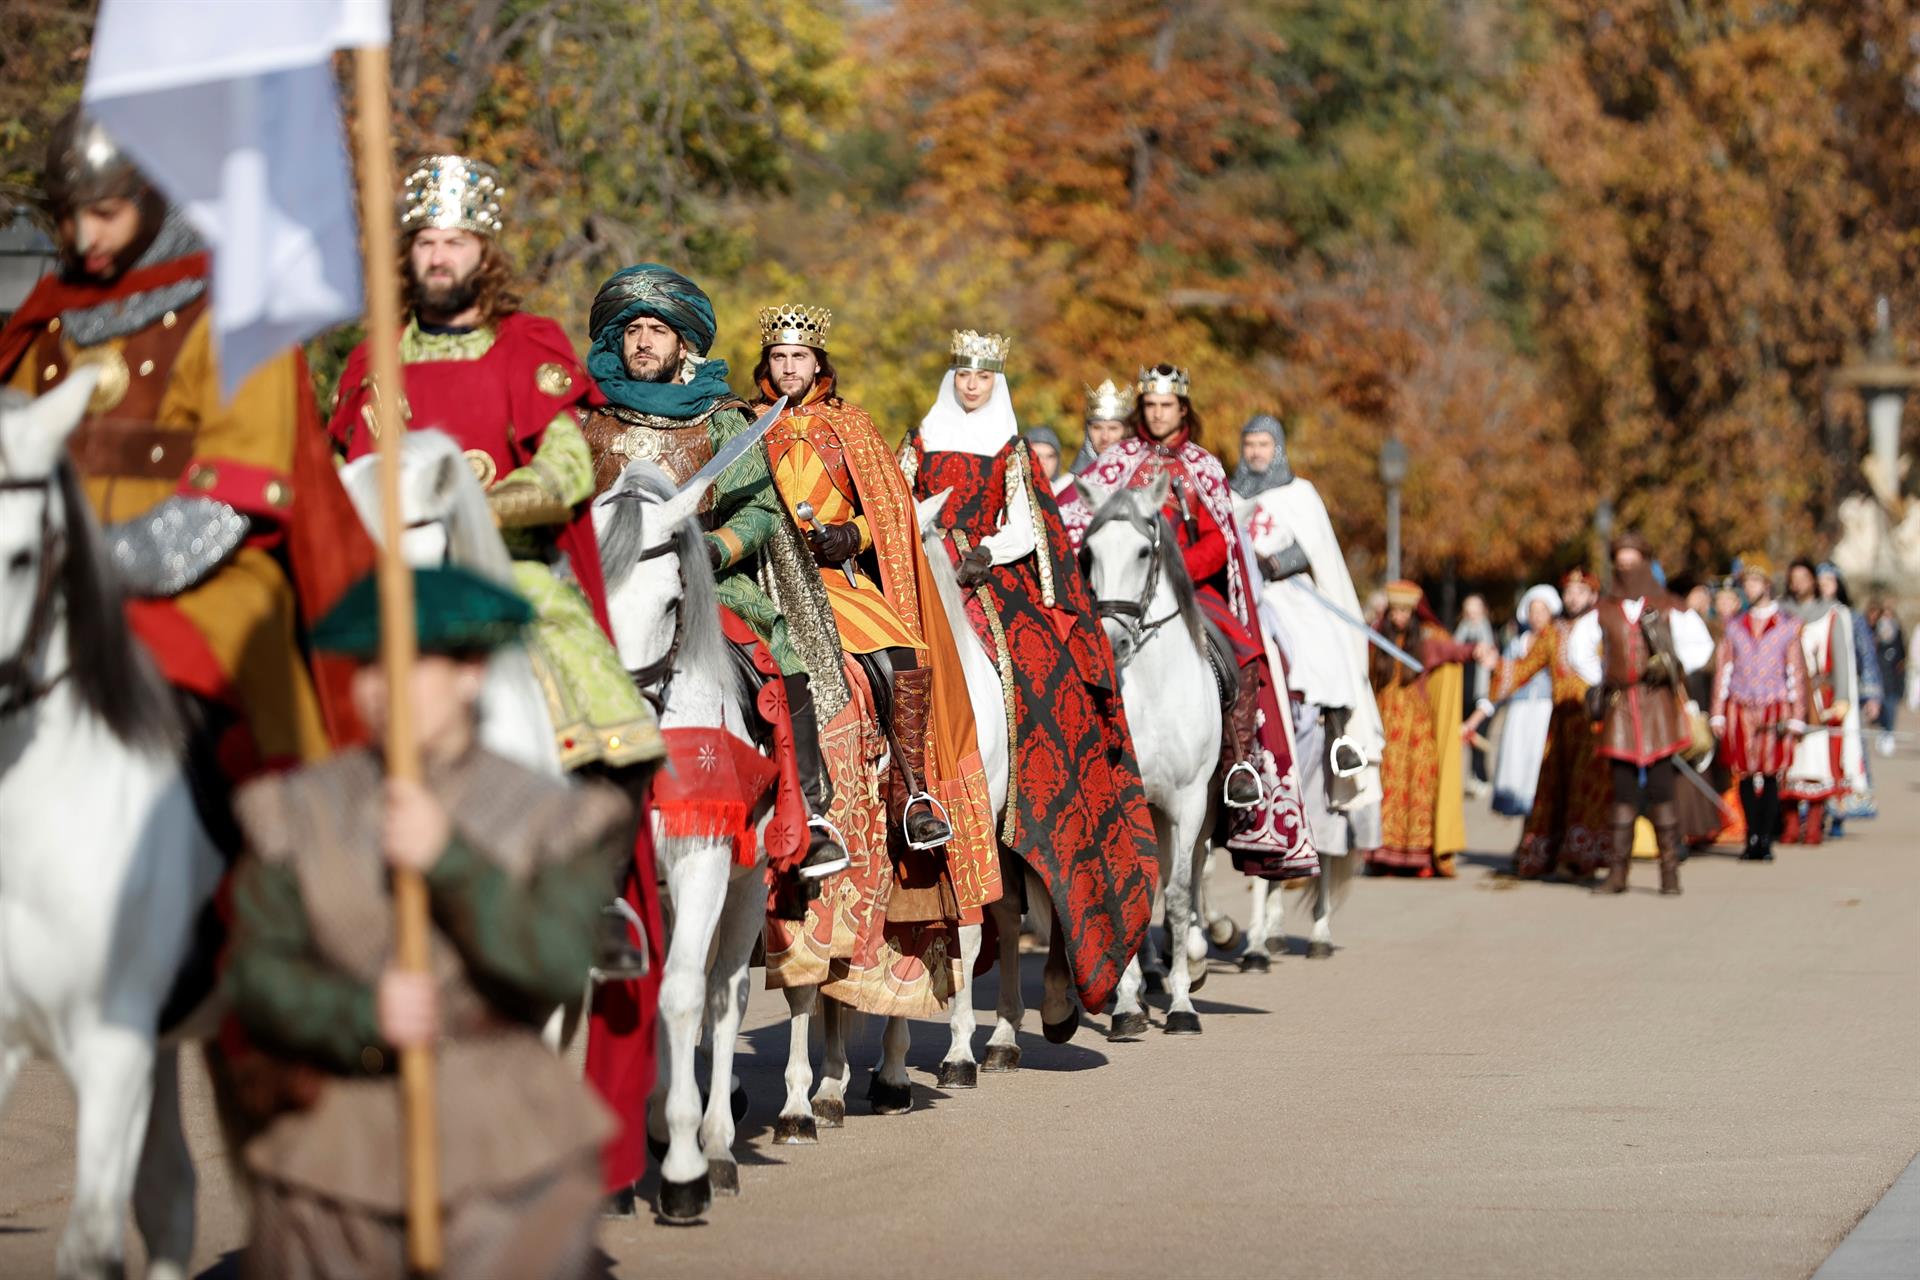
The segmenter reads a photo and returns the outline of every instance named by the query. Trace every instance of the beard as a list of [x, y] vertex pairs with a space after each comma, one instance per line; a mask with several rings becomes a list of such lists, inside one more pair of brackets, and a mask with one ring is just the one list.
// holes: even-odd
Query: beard
[[677, 354], [673, 357], [662, 361], [656, 366], [642, 366], [640, 362], [643, 358], [651, 358], [651, 353], [637, 353], [625, 361], [628, 375], [638, 381], [663, 384], [673, 382], [678, 375], [681, 360]]
[[478, 298], [480, 288], [478, 277], [480, 268], [476, 267], [463, 276], [451, 277], [440, 275], [423, 280], [415, 276], [413, 280], [417, 310], [445, 317], [458, 315], [473, 306]]

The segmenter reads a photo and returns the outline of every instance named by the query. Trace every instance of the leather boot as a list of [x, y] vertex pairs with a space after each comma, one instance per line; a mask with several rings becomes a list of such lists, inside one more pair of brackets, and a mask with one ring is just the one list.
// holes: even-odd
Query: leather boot
[[1605, 880], [1592, 891], [1597, 894], [1621, 894], [1626, 892], [1628, 885], [1628, 875], [1634, 836], [1634, 818], [1630, 815], [1625, 822], [1620, 822], [1617, 814], [1613, 827], [1613, 842], [1607, 858], [1607, 874]]
[[1681, 843], [1680, 827], [1676, 805], [1671, 802], [1654, 806], [1651, 815], [1658, 843], [1660, 884], [1659, 892], [1663, 895], [1677, 896], [1682, 892], [1679, 877], [1679, 851]]
[[894, 669], [891, 705], [892, 743], [895, 767], [889, 785], [889, 819], [901, 829], [910, 848], [923, 851], [946, 843], [953, 833], [937, 800], [923, 787], [926, 774], [926, 752], [933, 672], [926, 668]]
[[793, 734], [796, 760], [802, 791], [809, 813], [809, 850], [796, 871], [802, 880], [816, 880], [843, 870], [849, 865], [849, 858], [837, 832], [826, 817], [833, 800], [831, 784], [820, 751], [818, 723], [808, 677], [804, 674], [783, 676]]
[[1246, 809], [1259, 805], [1264, 795], [1262, 781], [1253, 763], [1258, 729], [1258, 687], [1253, 672], [1240, 672], [1238, 687], [1227, 718], [1223, 757], [1228, 765], [1223, 787], [1224, 802], [1229, 808]]

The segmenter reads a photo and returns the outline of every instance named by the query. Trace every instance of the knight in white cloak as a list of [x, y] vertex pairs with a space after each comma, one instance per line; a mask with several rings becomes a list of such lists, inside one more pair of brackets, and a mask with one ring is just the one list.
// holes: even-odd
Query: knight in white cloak
[[1231, 479], [1235, 505], [1261, 577], [1260, 614], [1273, 642], [1288, 653], [1287, 678], [1294, 715], [1299, 769], [1312, 836], [1320, 852], [1337, 855], [1379, 844], [1381, 786], [1379, 768], [1386, 738], [1368, 675], [1367, 641], [1361, 631], [1322, 605], [1322, 600], [1359, 619], [1362, 609], [1323, 500], [1312, 482], [1293, 473], [1286, 451], [1284, 427], [1276, 418], [1260, 413], [1242, 428], [1241, 459]]

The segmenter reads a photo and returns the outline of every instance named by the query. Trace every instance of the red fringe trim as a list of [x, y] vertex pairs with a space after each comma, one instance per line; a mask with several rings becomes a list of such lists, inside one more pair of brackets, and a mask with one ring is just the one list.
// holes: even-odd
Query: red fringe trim
[[748, 824], [747, 806], [741, 801], [715, 798], [685, 799], [656, 799], [655, 810], [659, 833], [663, 838], [724, 839], [732, 844], [734, 864], [749, 868], [757, 859], [757, 843], [753, 829]]

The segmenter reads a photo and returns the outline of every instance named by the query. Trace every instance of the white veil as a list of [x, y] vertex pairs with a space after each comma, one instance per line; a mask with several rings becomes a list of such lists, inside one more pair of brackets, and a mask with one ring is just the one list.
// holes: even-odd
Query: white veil
[[961, 405], [955, 390], [955, 371], [950, 369], [944, 374], [936, 400], [923, 418], [920, 428], [921, 447], [926, 452], [953, 452], [987, 456], [997, 454], [1019, 431], [1004, 372], [996, 374], [988, 403], [970, 412]]

